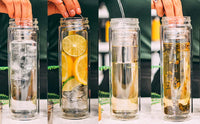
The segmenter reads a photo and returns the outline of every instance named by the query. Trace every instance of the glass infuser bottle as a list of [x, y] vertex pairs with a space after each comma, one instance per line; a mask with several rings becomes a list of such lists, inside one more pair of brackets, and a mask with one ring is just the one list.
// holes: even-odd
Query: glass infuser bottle
[[110, 34], [110, 56], [111, 76], [110, 80], [111, 100], [111, 114], [113, 118], [124, 120], [135, 118], [139, 110], [139, 37], [140, 33], [139, 22], [137, 18], [113, 18], [115, 19], [111, 19]]
[[89, 22], [87, 18], [79, 17], [74, 17], [70, 18], [61, 18], [60, 22], [59, 33], [59, 54], [60, 72], [60, 76], [59, 80], [60, 84], [60, 92], [61, 90], [60, 97], [60, 103], [64, 118], [72, 119], [76, 119], [85, 118], [87, 117], [89, 113], [88, 94], [88, 34], [87, 30], [89, 29], [89, 25], [88, 24]]
[[27, 19], [19, 20], [10, 19], [9, 23], [8, 32], [8, 65], [9, 69], [8, 73], [9, 79], [8, 77], [9, 89], [9, 105], [12, 117], [16, 119], [23, 120], [28, 120], [34, 118], [37, 114], [39, 110], [38, 99], [39, 95], [37, 95], [39, 92], [39, 77], [38, 79], [39, 64], [38, 47], [39, 43], [38, 36], [39, 30], [38, 25], [37, 27], [38, 22], [36, 18], [35, 18], [31, 20]]
[[191, 29], [192, 29], [190, 17], [163, 17], [162, 19], [161, 34], [161, 84], [162, 102], [162, 106], [165, 120], [166, 119], [176, 121], [180, 121], [184, 120], [189, 116], [191, 103], [190, 101], [191, 89], [191, 34]]

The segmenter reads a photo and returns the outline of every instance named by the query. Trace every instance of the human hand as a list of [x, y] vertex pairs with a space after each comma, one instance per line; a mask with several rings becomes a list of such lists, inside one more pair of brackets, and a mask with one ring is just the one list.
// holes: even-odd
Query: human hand
[[157, 11], [158, 16], [162, 17], [164, 14], [169, 17], [177, 16], [181, 16], [181, 17], [183, 16], [182, 7], [181, 0], [151, 0], [151, 7], [152, 9], [156, 9]]
[[76, 14], [80, 15], [81, 14], [81, 10], [78, 0], [62, 0], [64, 1], [60, 0], [48, 0], [48, 15], [56, 14], [60, 14], [65, 18], [70, 17], [68, 16], [72, 17], [76, 15]]
[[0, 12], [2, 13], [6, 13], [8, 14], [10, 18], [21, 19], [21, 18], [32, 19], [32, 8], [31, 4], [29, 0], [0, 0]]

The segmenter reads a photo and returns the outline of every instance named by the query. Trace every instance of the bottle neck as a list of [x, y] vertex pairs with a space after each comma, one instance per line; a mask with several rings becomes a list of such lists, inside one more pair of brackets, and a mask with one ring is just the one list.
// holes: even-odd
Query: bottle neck
[[140, 29], [139, 26], [139, 22], [137, 18], [113, 18], [112, 20], [111, 18], [111, 23], [110, 28], [113, 30], [117, 30], [117, 29], [121, 30], [128, 29], [139, 30]]
[[69, 29], [69, 31], [72, 30], [85, 30], [89, 29], [89, 27], [88, 22], [89, 24], [88, 18], [74, 17], [70, 18], [61, 18], [60, 21], [60, 27], [66, 27], [68, 31]]
[[30, 28], [28, 29], [33, 28], [38, 29], [38, 23], [37, 18], [32, 18], [34, 19], [10, 19], [9, 22], [9, 28]]
[[165, 26], [163, 27], [168, 26], [174, 27], [177, 26], [182, 26], [180, 27], [184, 26], [191, 27], [191, 20], [189, 16], [185, 16], [183, 17], [163, 17], [162, 20], [162, 26]]

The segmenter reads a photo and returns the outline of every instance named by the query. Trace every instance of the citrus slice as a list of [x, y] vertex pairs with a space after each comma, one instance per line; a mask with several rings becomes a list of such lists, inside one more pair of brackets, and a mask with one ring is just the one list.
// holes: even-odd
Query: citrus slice
[[71, 56], [76, 57], [77, 57], [83, 54], [87, 49], [87, 40], [83, 37], [79, 35], [75, 34], [76, 35], [69, 35], [65, 37], [62, 41], [62, 46], [65, 53]]
[[72, 76], [73, 72], [73, 61], [71, 57], [67, 55], [63, 52], [62, 53], [62, 82], [66, 81], [67, 79], [68, 78]]
[[63, 83], [63, 86], [62, 91], [71, 91], [76, 87], [80, 85], [81, 85], [73, 76], [71, 77], [70, 78], [66, 80], [67, 81]]
[[88, 67], [87, 62], [87, 53], [85, 53], [85, 54], [77, 58], [74, 64], [74, 73], [75, 79], [79, 82], [84, 85], [87, 85], [88, 73], [88, 71], [87, 67], [88, 69], [87, 65]]
[[68, 35], [73, 35], [77, 33], [74, 31], [70, 31], [69, 30]]

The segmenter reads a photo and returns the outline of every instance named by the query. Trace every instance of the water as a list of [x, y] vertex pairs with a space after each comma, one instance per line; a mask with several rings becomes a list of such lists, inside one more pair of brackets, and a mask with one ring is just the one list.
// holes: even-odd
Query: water
[[125, 18], [125, 15], [124, 10], [122, 5], [121, 0], [117, 0], [120, 10], [122, 17], [123, 18]]
[[88, 99], [87, 92], [88, 86], [86, 85], [82, 85], [82, 84], [74, 88], [72, 89], [74, 90], [68, 91], [63, 91], [62, 96], [62, 109], [64, 113], [64, 118], [77, 119], [81, 118], [85, 118], [88, 114]]
[[10, 51], [9, 62], [10, 67], [9, 74], [9, 81], [11, 85], [10, 94], [11, 98], [10, 99], [10, 106], [11, 112], [13, 116], [19, 119], [25, 119], [34, 117], [36, 113], [37, 109], [37, 44], [35, 41], [29, 40], [24, 41], [20, 41], [14, 40], [16, 41], [12, 41], [9, 45], [9, 53]]
[[179, 43], [173, 42], [169, 42], [171, 43], [164, 43], [163, 46], [163, 79], [164, 97], [163, 101], [164, 105], [164, 113], [169, 116], [172, 116], [176, 118], [181, 116], [188, 115], [190, 111], [190, 79], [191, 81], [190, 72], [190, 43], [188, 42], [177, 42]]
[[122, 119], [123, 120], [130, 119], [135, 117], [137, 113], [139, 108], [138, 105], [138, 53], [137, 55], [138, 47], [136, 46], [112, 46], [112, 95], [111, 104], [112, 102], [111, 108], [112, 114], [114, 118]]

